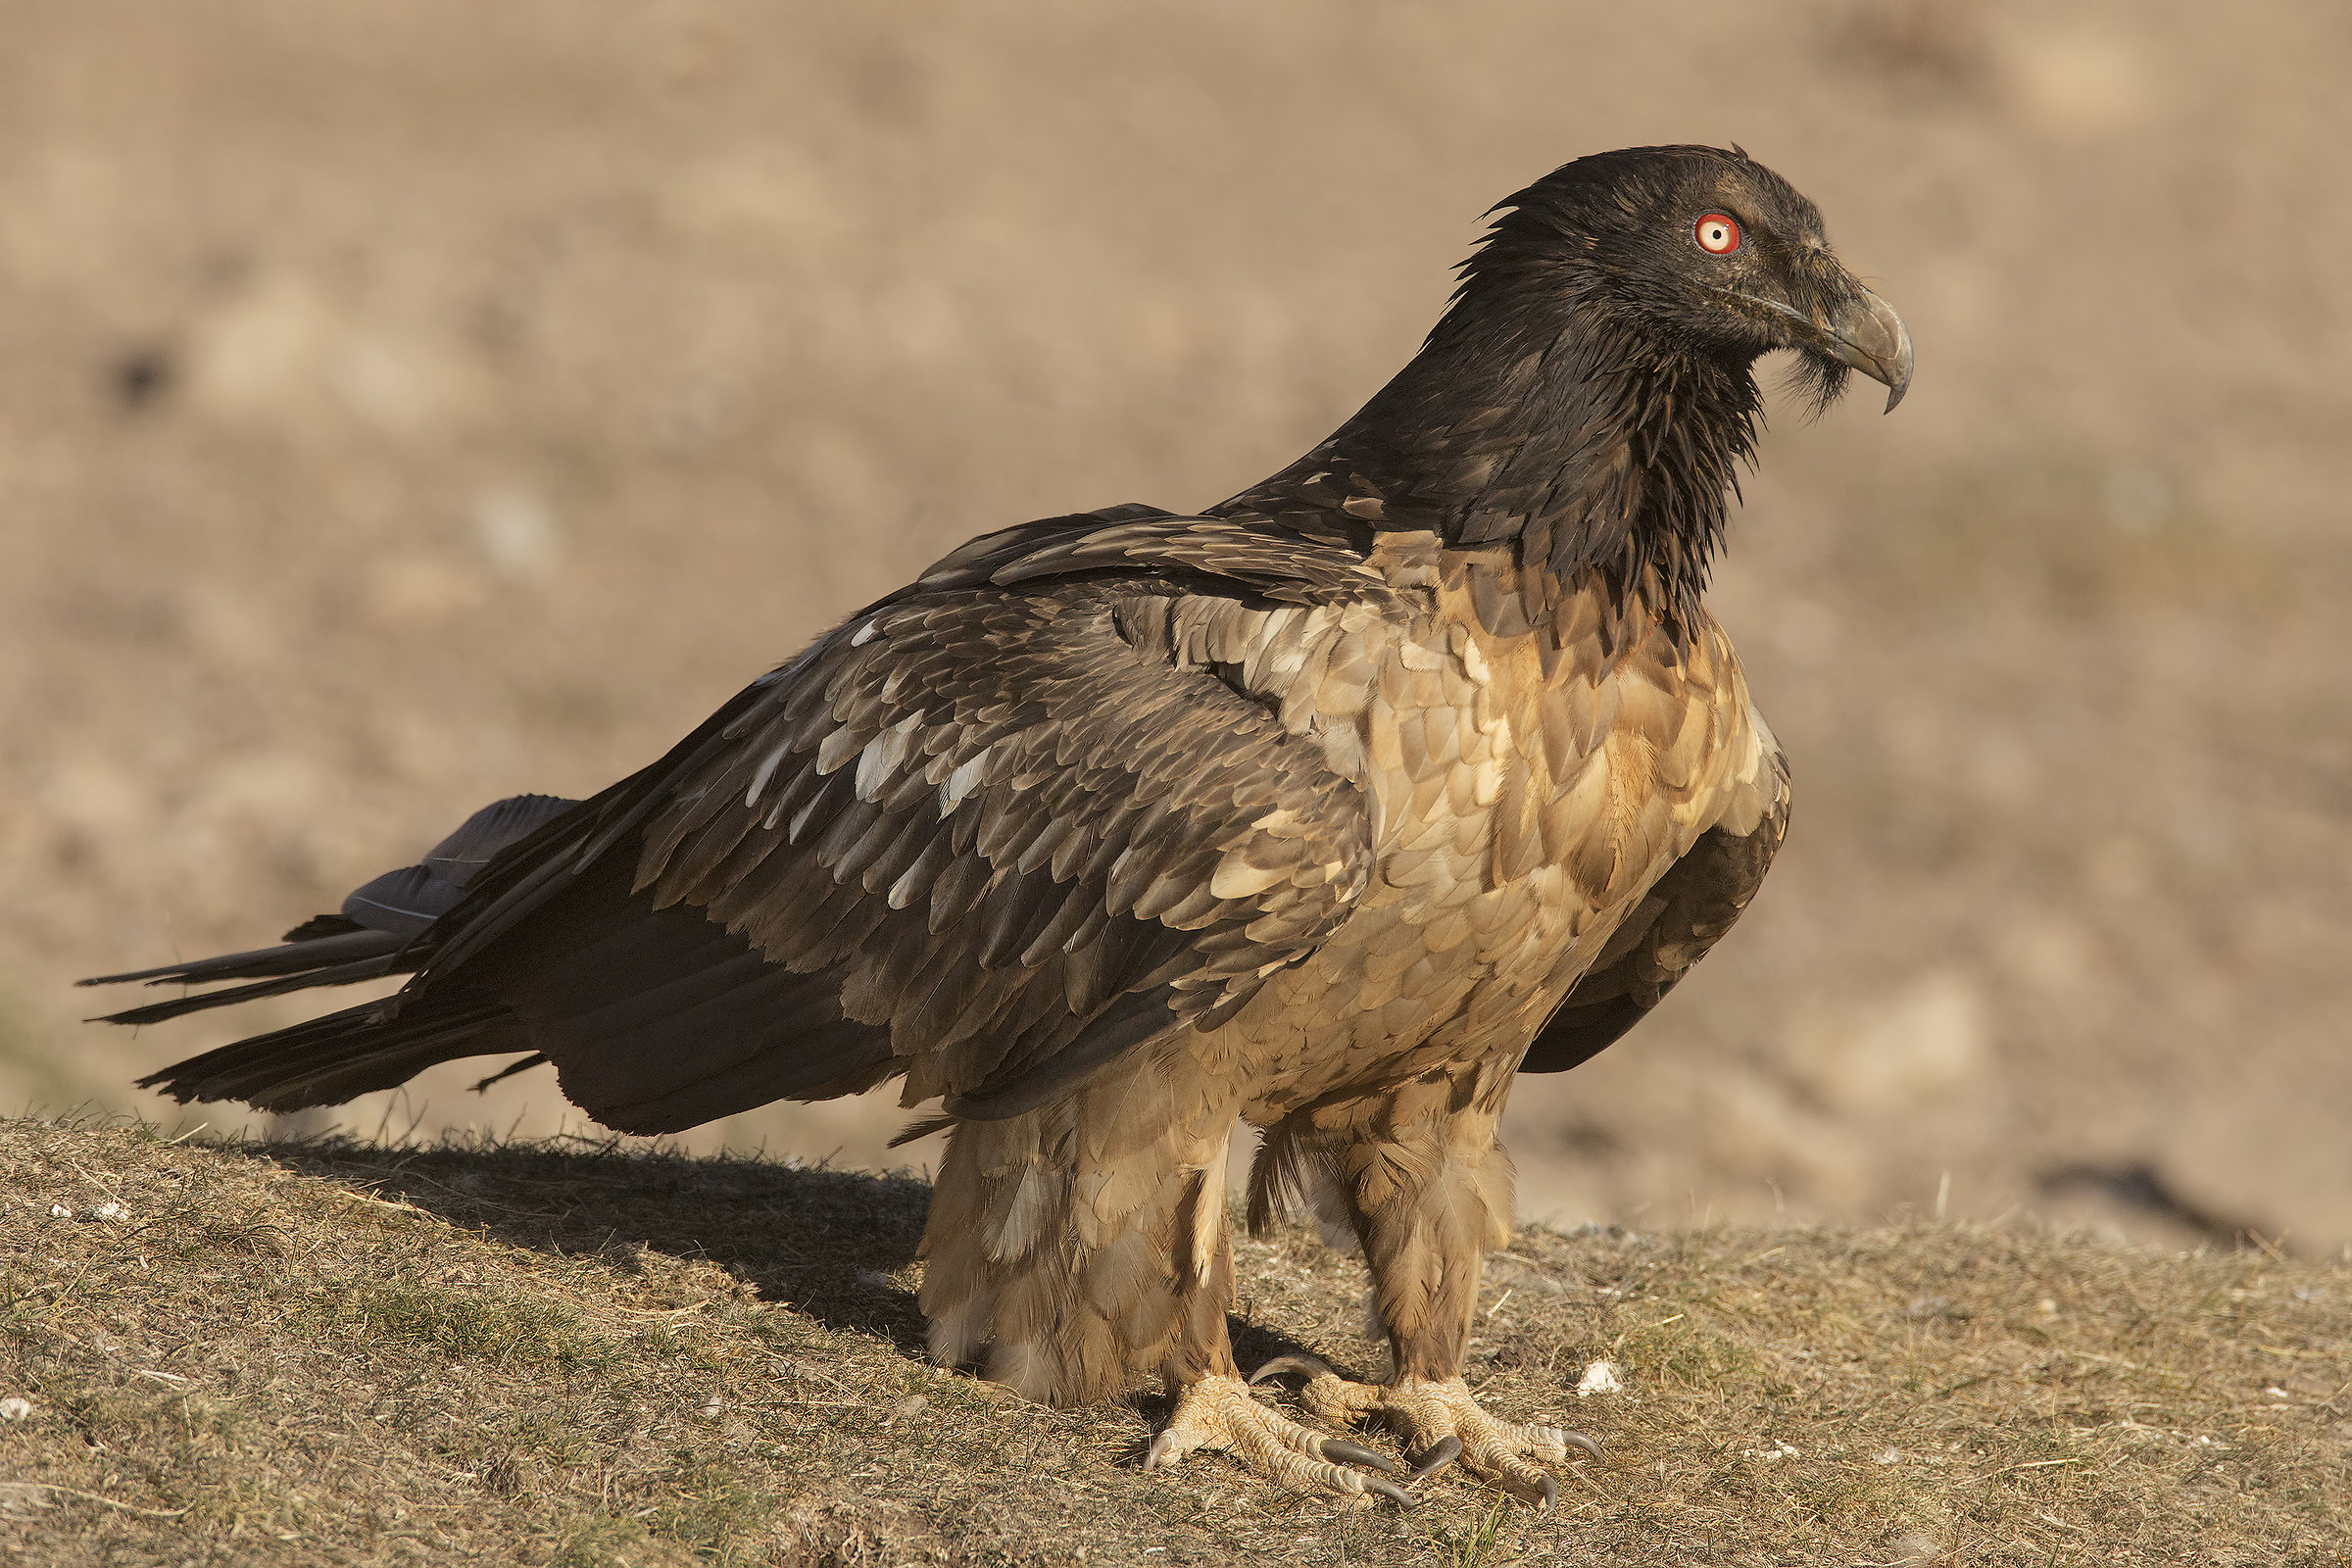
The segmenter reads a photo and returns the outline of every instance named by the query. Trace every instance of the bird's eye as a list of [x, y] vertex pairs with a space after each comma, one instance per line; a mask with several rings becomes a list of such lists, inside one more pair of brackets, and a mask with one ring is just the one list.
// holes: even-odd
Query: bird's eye
[[1697, 242], [1703, 250], [1716, 255], [1728, 254], [1739, 249], [1741, 243], [1741, 231], [1737, 221], [1728, 215], [1710, 213], [1696, 220], [1694, 234]]

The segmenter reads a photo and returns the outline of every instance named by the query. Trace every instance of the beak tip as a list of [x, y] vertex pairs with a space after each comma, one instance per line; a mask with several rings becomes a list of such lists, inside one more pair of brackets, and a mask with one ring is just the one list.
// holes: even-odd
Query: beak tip
[[1911, 339], [1898, 315], [1884, 300], [1857, 285], [1855, 298], [1839, 318], [1826, 324], [1829, 352], [1835, 359], [1888, 387], [1888, 396], [1883, 412], [1890, 414], [1904, 398], [1911, 380], [1913, 358]]

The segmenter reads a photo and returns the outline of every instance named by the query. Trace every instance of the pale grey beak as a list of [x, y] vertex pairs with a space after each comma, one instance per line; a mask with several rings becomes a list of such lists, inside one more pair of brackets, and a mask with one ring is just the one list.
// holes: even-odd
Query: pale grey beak
[[1819, 327], [1828, 338], [1827, 351], [1838, 361], [1889, 388], [1885, 412], [1890, 413], [1905, 395], [1913, 369], [1913, 348], [1905, 326], [1892, 308], [1866, 289], [1858, 297]]

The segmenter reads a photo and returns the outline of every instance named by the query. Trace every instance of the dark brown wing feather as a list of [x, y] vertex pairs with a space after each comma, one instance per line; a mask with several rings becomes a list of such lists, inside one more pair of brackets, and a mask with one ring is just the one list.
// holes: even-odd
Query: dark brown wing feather
[[[1166, 596], [1127, 579], [1058, 583], [1033, 592], [919, 591], [858, 618], [730, 729], [730, 747], [673, 786], [668, 805], [649, 823], [635, 877], [657, 910], [689, 906], [749, 940], [763, 959], [836, 998], [845, 1016], [887, 1031], [892, 1066], [912, 1072], [911, 1094], [944, 1093], [963, 1117], [1004, 1117], [1043, 1102], [1102, 1061], [1171, 1027], [1229, 1016], [1276, 966], [1312, 950], [1364, 885], [1370, 861], [1368, 817], [1355, 787], [1330, 772], [1318, 748], [1286, 732], [1263, 706], [1121, 635], [1135, 601]], [[568, 1091], [591, 1108], [667, 1094], [668, 1063], [587, 1059], [554, 1050]]]
[[961, 549], [911, 588], [863, 612], [739, 697], [655, 766], [585, 803], [493, 862], [416, 943], [424, 967], [400, 996], [179, 1063], [152, 1080], [186, 1099], [228, 1095], [278, 1107], [328, 1102], [452, 1056], [525, 1050], [557, 1063], [566, 1095], [610, 1125], [636, 1132], [675, 1130], [787, 1096], [817, 1099], [907, 1072], [914, 1097], [942, 1094], [966, 1118], [1007, 1117], [1054, 1098], [1101, 1063], [1160, 1034], [1231, 1015], [1273, 969], [1307, 954], [1344, 915], [1370, 876], [1369, 817], [1359, 791], [1256, 701], [1133, 631], [1185, 594], [1215, 593], [1251, 603], [1321, 603], [1387, 592], [1336, 540], [1269, 540], [1231, 522], [1123, 510], [1012, 529]]
[[1732, 926], [1757, 891], [1786, 833], [1790, 796], [1785, 760], [1774, 754], [1776, 789], [1760, 822], [1751, 832], [1738, 835], [1720, 826], [1702, 835], [1654, 886], [1540, 1031], [1521, 1063], [1520, 1072], [1556, 1072], [1573, 1068], [1607, 1048], [1644, 1017]]

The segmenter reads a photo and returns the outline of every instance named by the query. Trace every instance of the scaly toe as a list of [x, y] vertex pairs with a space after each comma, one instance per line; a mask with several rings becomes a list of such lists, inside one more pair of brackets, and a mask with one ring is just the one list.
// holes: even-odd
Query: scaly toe
[[1501, 1489], [1541, 1512], [1549, 1513], [1557, 1504], [1557, 1484], [1555, 1479], [1516, 1453], [1489, 1450], [1483, 1453], [1466, 1453], [1465, 1458], [1469, 1468], [1491, 1480]]
[[1305, 1373], [1308, 1380], [1298, 1393], [1301, 1405], [1316, 1418], [1336, 1426], [1351, 1426], [1368, 1413], [1383, 1407], [1389, 1392], [1377, 1386], [1345, 1380], [1318, 1358], [1302, 1354], [1290, 1354], [1263, 1363], [1249, 1381], [1252, 1384], [1286, 1372]]
[[1145, 1457], [1146, 1470], [1168, 1467], [1200, 1448], [1225, 1450], [1246, 1467], [1294, 1491], [1330, 1490], [1347, 1494], [1382, 1495], [1409, 1508], [1414, 1501], [1400, 1487], [1366, 1470], [1395, 1471], [1395, 1462], [1374, 1451], [1313, 1431], [1259, 1403], [1238, 1378], [1209, 1376], [1186, 1388], [1167, 1426], [1154, 1439]]
[[1465, 1468], [1546, 1513], [1557, 1506], [1557, 1482], [1534, 1461], [1564, 1462], [1571, 1446], [1597, 1458], [1600, 1447], [1591, 1437], [1552, 1426], [1525, 1425], [1501, 1420], [1485, 1412], [1460, 1380], [1404, 1379], [1380, 1394], [1375, 1407], [1403, 1438], [1414, 1466], [1412, 1480], [1428, 1476], [1458, 1460]]

